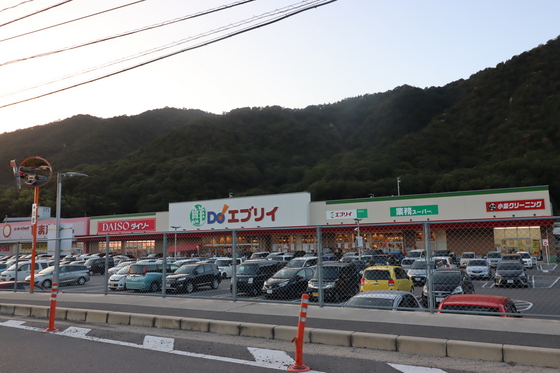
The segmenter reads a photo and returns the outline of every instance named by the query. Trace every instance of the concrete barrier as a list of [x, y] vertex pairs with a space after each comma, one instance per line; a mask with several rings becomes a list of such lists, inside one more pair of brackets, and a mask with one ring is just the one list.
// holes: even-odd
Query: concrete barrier
[[177, 317], [169, 316], [156, 316], [154, 320], [154, 326], [158, 328], [175, 329], [180, 329], [181, 325], [181, 318]]
[[11, 315], [15, 314], [14, 313], [15, 305], [11, 304], [4, 304], [0, 305], [0, 314]]
[[13, 315], [16, 316], [29, 317], [31, 314], [31, 308], [33, 307], [26, 305], [16, 305], [14, 309], [14, 311]]
[[209, 327], [210, 321], [206, 319], [194, 318], [182, 318], [181, 321], [181, 325], [180, 327], [182, 330], [195, 331], [205, 332], [209, 332]]
[[352, 332], [348, 331], [344, 331], [325, 329], [321, 329], [315, 328], [310, 330], [310, 338], [312, 343], [316, 343], [342, 346], [351, 347], [352, 343]]
[[503, 350], [504, 362], [509, 363], [515, 363], [525, 365], [547, 367], [560, 369], [560, 349], [545, 348], [525, 346], [503, 345]]
[[[274, 339], [288, 341], [292, 341], [296, 337], [297, 333], [297, 326], [274, 326]], [[311, 341], [310, 334], [310, 329], [305, 329], [304, 334], [304, 342], [307, 343]]]
[[500, 362], [503, 361], [503, 346], [500, 344], [453, 340], [447, 340], [447, 356], [449, 357], [471, 359], [475, 360], [496, 361]]
[[239, 325], [239, 335], [247, 337], [259, 338], [274, 339], [274, 325], [265, 324], [249, 323], [243, 323]]
[[109, 312], [108, 316], [107, 321], [108, 324], [121, 325], [130, 325], [130, 320], [131, 316], [129, 313], [121, 312]]
[[47, 318], [49, 317], [50, 309], [49, 307], [43, 306], [33, 306], [31, 310], [31, 314], [30, 315], [31, 317], [40, 318]]
[[86, 312], [86, 322], [97, 323], [107, 323], [108, 316], [108, 312], [106, 311], [105, 311], [90, 310]]
[[66, 316], [66, 320], [71, 321], [81, 322], [85, 322], [86, 320], [87, 311], [86, 310], [78, 309], [67, 309]]
[[447, 356], [447, 340], [443, 339], [436, 339], [419, 337], [403, 336], [397, 336], [397, 350], [400, 352], [415, 354], [431, 355], [436, 356]]
[[352, 334], [352, 347], [366, 348], [371, 349], [393, 351], [397, 351], [397, 335], [380, 334], [356, 332]]
[[236, 322], [226, 321], [214, 320], [210, 320], [209, 327], [209, 331], [215, 333], [222, 334], [235, 335], [239, 335], [239, 327], [240, 323]]
[[153, 327], [154, 325], [154, 321], [155, 317], [154, 315], [132, 314], [131, 313], [130, 320], [130, 325], [132, 326], [149, 327]]

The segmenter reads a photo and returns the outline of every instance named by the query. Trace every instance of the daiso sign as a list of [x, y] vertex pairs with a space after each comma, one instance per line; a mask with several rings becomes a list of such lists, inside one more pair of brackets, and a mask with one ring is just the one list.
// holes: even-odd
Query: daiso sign
[[150, 218], [148, 219], [135, 219], [103, 221], [98, 221], [98, 234], [106, 234], [130, 232], [152, 232], [156, 230], [156, 218]]
[[310, 194], [306, 193], [299, 193], [263, 196], [256, 196], [215, 200], [178, 203], [171, 203], [169, 207], [169, 220], [170, 226], [179, 226], [185, 229], [224, 229], [281, 226], [304, 225], [309, 225], [309, 212]]

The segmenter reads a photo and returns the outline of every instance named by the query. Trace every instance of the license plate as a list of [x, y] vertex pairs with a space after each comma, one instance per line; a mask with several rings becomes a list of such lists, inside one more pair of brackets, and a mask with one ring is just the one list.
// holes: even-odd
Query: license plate
[[423, 279], [419, 277], [416, 277], [415, 279], [416, 281], [420, 281]]
[[311, 294], [315, 297], [318, 297], [319, 295], [319, 293], [317, 292], [315, 292]]
[[166, 284], [166, 288], [171, 288], [171, 284]]
[[267, 289], [267, 294], [272, 294], [273, 291], [271, 289]]
[[438, 302], [438, 303], [442, 301], [444, 298], [440, 297], [436, 297], [435, 300], [436, 298], [436, 302]]
[[506, 282], [511, 284], [515, 282], [512, 280], [506, 280], [508, 281]]

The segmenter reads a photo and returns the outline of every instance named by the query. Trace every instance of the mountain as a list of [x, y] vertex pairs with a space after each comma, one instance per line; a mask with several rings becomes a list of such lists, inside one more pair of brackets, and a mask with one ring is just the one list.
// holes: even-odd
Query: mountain
[[[333, 104], [318, 105], [296, 110], [276, 106], [260, 108], [239, 108], [223, 115], [213, 115], [199, 111], [167, 108], [144, 113], [137, 116], [102, 119], [86, 116], [77, 116], [63, 121], [0, 135], [0, 151], [8, 165], [9, 159], [39, 155], [49, 160], [55, 170], [71, 170], [89, 174], [87, 179], [69, 179], [64, 182], [64, 216], [87, 216], [167, 210], [169, 202], [222, 198], [233, 192], [236, 196], [309, 191], [313, 200], [325, 200], [396, 194], [399, 177], [401, 194], [412, 194], [539, 185], [549, 185], [553, 202], [560, 201], [560, 153], [556, 148], [560, 138], [560, 38], [556, 39], [503, 63], [442, 87], [417, 88], [404, 85], [387, 92], [348, 98]], [[1, 170], [0, 211], [9, 216], [29, 215], [32, 197], [31, 190], [15, 190], [9, 167]], [[55, 189], [51, 182], [41, 190], [41, 204], [54, 207]]]

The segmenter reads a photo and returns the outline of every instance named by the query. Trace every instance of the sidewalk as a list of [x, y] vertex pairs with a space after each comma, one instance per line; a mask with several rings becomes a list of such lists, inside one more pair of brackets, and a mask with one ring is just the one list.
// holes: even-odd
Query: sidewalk
[[[551, 319], [509, 318], [467, 315], [433, 314], [421, 312], [346, 309], [337, 307], [320, 307], [311, 303], [308, 310], [306, 338], [309, 342], [433, 355], [510, 362], [519, 364], [560, 368], [560, 321]], [[234, 302], [224, 300], [137, 295], [127, 296], [117, 295], [60, 293], [57, 302], [57, 319], [85, 322], [95, 322], [184, 329], [265, 338], [290, 340], [295, 336], [300, 304], [242, 301]], [[0, 297], [0, 315], [47, 317], [50, 301], [50, 293], [23, 293], [1, 292]]]

